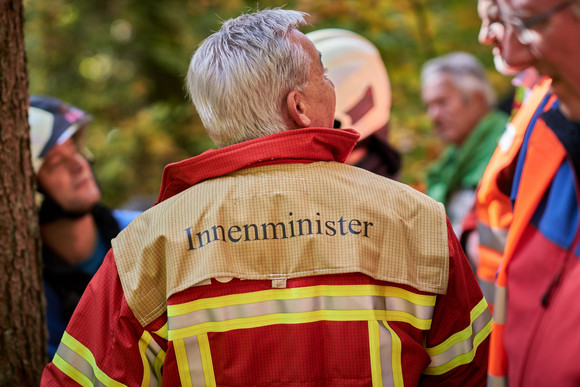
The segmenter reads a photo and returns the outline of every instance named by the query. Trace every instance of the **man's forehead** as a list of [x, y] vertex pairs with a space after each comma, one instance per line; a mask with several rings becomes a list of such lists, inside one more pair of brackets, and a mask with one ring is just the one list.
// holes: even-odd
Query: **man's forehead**
[[423, 98], [430, 98], [437, 97], [441, 95], [449, 95], [452, 91], [457, 89], [451, 78], [448, 74], [442, 73], [438, 73], [430, 76], [426, 81], [423, 88], [422, 92]]

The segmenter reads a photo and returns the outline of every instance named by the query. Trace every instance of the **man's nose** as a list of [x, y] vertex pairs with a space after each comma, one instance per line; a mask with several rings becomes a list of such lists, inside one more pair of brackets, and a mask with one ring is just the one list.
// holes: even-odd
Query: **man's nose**
[[478, 36], [478, 41], [483, 45], [488, 45], [492, 43], [494, 39], [492, 35], [492, 30], [488, 27], [490, 27], [489, 22], [483, 22], [480, 29]]
[[69, 156], [67, 161], [69, 166], [70, 171], [74, 173], [78, 173], [82, 172], [85, 161], [84, 157], [78, 153], [76, 153]]

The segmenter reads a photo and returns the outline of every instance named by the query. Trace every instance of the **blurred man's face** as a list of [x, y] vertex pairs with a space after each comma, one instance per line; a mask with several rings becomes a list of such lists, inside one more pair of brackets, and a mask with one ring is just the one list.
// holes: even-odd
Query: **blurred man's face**
[[40, 169], [37, 175], [38, 182], [47, 194], [65, 210], [72, 212], [84, 212], [90, 210], [100, 199], [101, 195], [96, 183], [95, 179], [88, 161], [79, 153], [77, 145], [73, 138], [62, 144], [55, 146], [48, 152]]
[[427, 108], [427, 112], [441, 138], [447, 143], [461, 145], [467, 138], [485, 113], [482, 109], [482, 105], [474, 101], [473, 96], [466, 96], [457, 88], [448, 75], [444, 74], [435, 74], [430, 77], [423, 86], [422, 93], [422, 99]]
[[[506, 25], [506, 31], [503, 42], [504, 52], [504, 57], [509, 65], [518, 64], [515, 54], [524, 48], [530, 52], [531, 58], [529, 65], [533, 65], [541, 75], [545, 75], [553, 78], [552, 89], [560, 99], [562, 110], [569, 118], [576, 121], [580, 120], [580, 6], [578, 1], [570, 3], [563, 0], [498, 0], [502, 17]], [[526, 28], [522, 30], [522, 26], [527, 24]], [[535, 18], [536, 22], [532, 23]]]
[[[500, 13], [496, 0], [478, 0], [478, 13], [481, 20], [482, 21], [479, 34], [478, 39], [481, 44], [491, 46], [496, 70], [502, 74], [507, 75], [515, 75], [524, 68], [521, 67], [513, 67], [507, 65], [502, 55], [502, 43], [505, 31], [505, 27], [500, 19]], [[527, 51], [522, 51], [524, 55], [529, 55]]]
[[336, 103], [336, 97], [333, 83], [327, 76], [322, 62], [320, 53], [315, 47], [313, 43], [302, 33], [295, 31], [294, 36], [306, 51], [311, 60], [309, 80], [302, 92], [306, 99], [308, 114], [311, 121], [309, 127], [314, 127], [333, 128]]

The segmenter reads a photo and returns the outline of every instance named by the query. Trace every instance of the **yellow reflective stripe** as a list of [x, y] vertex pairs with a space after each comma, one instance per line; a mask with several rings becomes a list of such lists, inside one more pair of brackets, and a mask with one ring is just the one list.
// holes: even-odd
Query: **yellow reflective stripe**
[[431, 325], [431, 319], [420, 319], [406, 312], [382, 310], [319, 310], [315, 311], [298, 313], [279, 313], [249, 318], [238, 318], [224, 321], [214, 322], [207, 322], [179, 329], [169, 330], [169, 340], [174, 340], [197, 335], [208, 332], [224, 332], [236, 329], [242, 329], [259, 327], [278, 324], [290, 324], [307, 323], [319, 321], [351, 321], [382, 320], [406, 322], [410, 324], [418, 329], [425, 330], [429, 329]]
[[379, 334], [379, 325], [377, 321], [369, 321], [368, 324], [369, 344], [370, 350], [370, 361], [371, 367], [372, 383], [373, 387], [379, 386], [383, 386], [382, 378], [383, 378], [381, 370], [381, 357], [380, 352], [381, 348]]
[[[75, 355], [80, 357], [89, 364], [95, 377], [106, 386], [125, 386], [125, 385], [112, 379], [101, 370], [97, 365], [94, 357], [90, 350], [65, 331], [61, 341], [61, 345], [65, 345], [73, 351]], [[65, 351], [59, 347], [57, 354], [61, 354]], [[74, 367], [69, 359], [64, 359], [67, 363]], [[90, 379], [90, 375], [86, 375]]]
[[68, 376], [79, 384], [84, 387], [92, 387], [93, 385], [92, 381], [86, 376], [68, 363], [57, 354], [54, 355], [52, 363], [59, 369]]
[[193, 387], [192, 384], [190, 375], [189, 364], [185, 347], [184, 340], [174, 340], [173, 343], [174, 348], [177, 362], [180, 381], [183, 387]]
[[387, 286], [373, 285], [319, 285], [319, 286], [279, 289], [273, 289], [249, 293], [244, 293], [197, 300], [182, 304], [174, 305], [168, 305], [167, 310], [168, 316], [176, 316], [200, 310], [221, 307], [259, 302], [273, 300], [282, 300], [330, 296], [328, 297], [367, 296], [396, 297], [404, 299], [421, 306], [434, 306], [436, 301], [436, 297], [432, 295], [421, 295], [400, 288]]
[[162, 376], [162, 368], [165, 358], [166, 354], [165, 351], [161, 350], [157, 355], [155, 358], [154, 363], [154, 369], [155, 373], [157, 376], [158, 380], [161, 380]]
[[147, 357], [146, 352], [147, 348], [149, 344], [153, 337], [146, 331], [144, 331], [139, 341], [139, 350], [142, 361], [143, 367], [143, 379], [141, 385], [143, 387], [148, 386], [150, 382], [151, 378], [151, 371]]
[[383, 321], [384, 325], [389, 331], [391, 335], [392, 347], [392, 352], [391, 356], [392, 362], [392, 369], [394, 385], [396, 387], [400, 387], [404, 386], [404, 382], [403, 378], [402, 369], [401, 359], [402, 347], [401, 341], [396, 333], [389, 325], [387, 321]]
[[[461, 331], [456, 333], [440, 344], [431, 348], [426, 348], [427, 353], [431, 356], [432, 360], [430, 365], [422, 372], [427, 375], [440, 375], [458, 366], [469, 363], [475, 356], [478, 346], [490, 335], [492, 323], [491, 314], [487, 308], [487, 303], [484, 298], [474, 307], [470, 313], [471, 322], [469, 326]], [[435, 360], [436, 356], [440, 358]]]
[[215, 387], [216, 383], [212, 360], [211, 356], [211, 352], [210, 348], [209, 341], [207, 334], [202, 334], [198, 336], [201, 357], [204, 377], [206, 386], [211, 387]]
[[278, 300], [270, 300], [240, 305], [231, 305], [201, 310], [169, 317], [169, 327], [172, 332], [180, 329], [211, 322], [216, 323], [237, 319], [256, 318], [260, 316], [274, 315], [282, 313], [289, 314], [305, 313], [317, 310], [338, 311], [366, 310], [385, 311], [406, 313], [418, 319], [430, 320], [435, 307], [417, 305], [399, 297], [361, 296], [322, 296], [320, 297]]
[[449, 348], [457, 343], [464, 341], [467, 337], [471, 336], [472, 325], [475, 319], [484, 312], [487, 308], [487, 303], [483, 297], [482, 300], [474, 307], [470, 313], [470, 325], [462, 331], [456, 333], [450, 337], [442, 343], [436, 346], [431, 348], [427, 348], [427, 351], [431, 357], [432, 356], [438, 355], [448, 350]]
[[168, 323], [166, 322], [159, 330], [155, 331], [153, 331], [153, 333], [164, 339], [167, 339], [168, 327]]
[[402, 371], [401, 356], [402, 346], [401, 341], [397, 334], [389, 325], [387, 321], [377, 322], [379, 321], [369, 321], [368, 326], [370, 351], [370, 355], [372, 382], [373, 386], [394, 387], [403, 387], [404, 383]]
[[143, 364], [144, 373], [143, 377], [142, 386], [153, 385], [158, 385], [162, 378], [161, 370], [165, 356], [165, 352], [155, 341], [152, 336], [148, 331], [144, 331], [139, 342], [139, 349]]

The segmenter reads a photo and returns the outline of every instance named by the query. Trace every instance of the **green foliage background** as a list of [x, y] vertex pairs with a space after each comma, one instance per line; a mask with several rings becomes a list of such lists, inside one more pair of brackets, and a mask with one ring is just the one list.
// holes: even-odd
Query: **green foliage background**
[[213, 146], [186, 94], [184, 80], [191, 55], [203, 39], [220, 27], [220, 22], [250, 10], [281, 6], [310, 13], [312, 25], [302, 31], [333, 27], [350, 29], [366, 37], [378, 47], [387, 67], [392, 87], [393, 101], [389, 139], [404, 155], [402, 181], [421, 189], [425, 168], [442, 151], [442, 144], [432, 132], [420, 99], [419, 75], [422, 64], [431, 57], [457, 50], [470, 52], [482, 60], [500, 96], [509, 92], [509, 80], [493, 71], [490, 50], [476, 42], [480, 24], [476, 10], [477, 0], [301, 0], [279, 1], [207, 0], [25, 0], [25, 33], [30, 79], [30, 93], [56, 96], [89, 112], [94, 116], [86, 142], [94, 156], [96, 173], [103, 190], [105, 203], [115, 207], [123, 206], [130, 198], [142, 195], [156, 197], [164, 165], [200, 153]]

